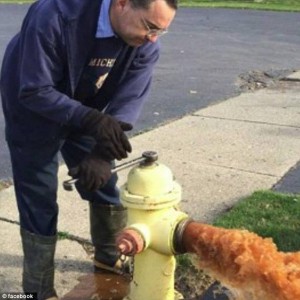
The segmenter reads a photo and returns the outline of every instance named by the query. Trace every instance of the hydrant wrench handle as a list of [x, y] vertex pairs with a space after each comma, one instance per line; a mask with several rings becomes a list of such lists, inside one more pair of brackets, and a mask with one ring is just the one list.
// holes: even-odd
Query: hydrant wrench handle
[[[119, 165], [114, 168], [111, 169], [111, 173], [113, 174], [122, 170], [130, 167], [137, 164], [150, 164], [157, 160], [158, 156], [156, 152], [152, 151], [144, 151], [141, 157], [136, 158], [132, 160]], [[75, 183], [77, 182], [78, 178], [73, 178], [63, 182], [63, 188], [68, 191], [72, 191], [74, 188]]]

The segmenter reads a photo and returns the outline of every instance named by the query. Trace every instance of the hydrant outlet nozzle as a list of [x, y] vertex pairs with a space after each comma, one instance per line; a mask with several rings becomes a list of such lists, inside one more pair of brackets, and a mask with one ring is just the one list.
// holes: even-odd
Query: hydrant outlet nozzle
[[187, 252], [184, 245], [183, 240], [183, 235], [187, 226], [191, 223], [194, 222], [193, 219], [187, 217], [187, 218], [178, 223], [175, 230], [174, 235], [173, 243], [175, 254], [183, 254]]
[[116, 240], [117, 246], [121, 254], [123, 254], [129, 256], [133, 256], [143, 251], [143, 250], [145, 246], [145, 242], [143, 238], [140, 233], [133, 229], [124, 229], [119, 235]]

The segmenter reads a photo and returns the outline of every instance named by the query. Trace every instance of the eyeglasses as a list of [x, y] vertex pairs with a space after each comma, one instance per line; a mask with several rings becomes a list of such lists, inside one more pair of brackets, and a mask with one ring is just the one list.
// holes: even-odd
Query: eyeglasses
[[168, 29], [164, 28], [166, 29], [154, 28], [150, 28], [147, 22], [144, 18], [144, 17], [141, 16], [141, 19], [146, 30], [148, 31], [146, 35], [147, 37], [151, 37], [155, 36], [159, 37], [167, 33], [168, 31]]

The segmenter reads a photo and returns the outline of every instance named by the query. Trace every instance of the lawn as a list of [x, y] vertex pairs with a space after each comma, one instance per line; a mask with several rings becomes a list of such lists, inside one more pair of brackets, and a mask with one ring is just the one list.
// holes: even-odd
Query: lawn
[[300, 11], [300, 0], [281, 0], [283, 1], [275, 0], [246, 0], [242, 1], [234, 0], [230, 0], [226, 1], [226, 0], [221, 1], [215, 0], [182, 0], [179, 2], [181, 6], [196, 7], [210, 7], [233, 8], [249, 9], [264, 10], [288, 11]]
[[245, 229], [254, 232], [263, 237], [271, 237], [280, 251], [300, 251], [300, 195], [281, 194], [270, 191], [257, 191], [250, 196], [244, 199], [241, 199], [238, 204], [234, 206], [231, 210], [220, 216], [215, 220], [214, 225], [229, 228], [236, 228]]
[[[218, 217], [212, 225], [232, 229], [245, 229], [254, 232], [263, 237], [271, 237], [280, 251], [296, 252], [300, 251], [300, 195], [282, 194], [269, 191], [258, 191], [245, 198], [239, 200], [237, 204], [228, 211]], [[183, 293], [187, 298], [199, 299], [200, 296], [215, 280], [202, 271], [197, 269], [193, 263], [191, 263], [190, 256], [185, 254], [177, 257], [176, 285], [177, 289]]]

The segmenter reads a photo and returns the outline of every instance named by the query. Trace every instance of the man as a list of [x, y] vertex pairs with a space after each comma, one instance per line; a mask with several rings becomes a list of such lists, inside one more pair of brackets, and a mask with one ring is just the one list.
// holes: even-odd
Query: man
[[118, 271], [118, 257], [114, 244], [115, 234], [126, 224], [126, 213], [120, 204], [118, 190], [116, 186], [117, 176], [111, 174], [111, 164], [114, 159], [124, 159], [131, 150], [130, 144], [124, 132], [131, 129], [136, 121], [149, 90], [154, 65], [159, 57], [158, 37], [166, 32], [175, 15], [177, 7], [176, 0], [39, 0], [31, 6], [24, 20], [21, 30], [8, 45], [4, 58], [1, 73], [1, 91], [3, 108], [6, 124], [6, 137], [11, 156], [16, 196], [20, 216], [21, 234], [24, 255], [23, 278], [23, 288], [25, 292], [37, 292], [40, 300], [57, 298], [54, 286], [54, 254], [56, 245], [58, 206], [56, 202], [57, 185], [58, 153], [61, 153], [72, 175], [79, 178], [76, 187], [82, 198], [89, 201], [90, 209], [91, 237], [95, 248], [95, 271]]

